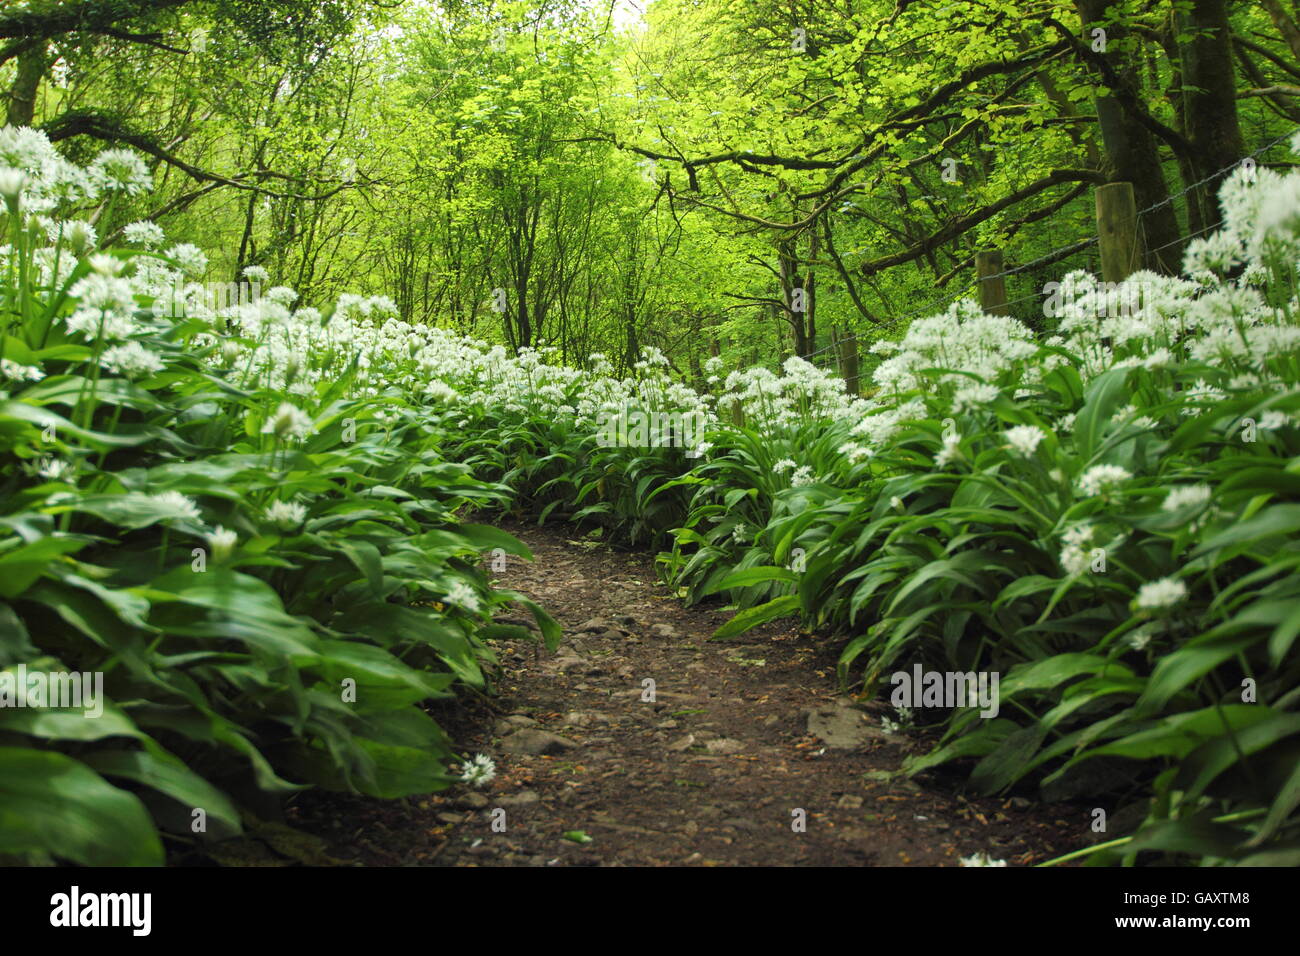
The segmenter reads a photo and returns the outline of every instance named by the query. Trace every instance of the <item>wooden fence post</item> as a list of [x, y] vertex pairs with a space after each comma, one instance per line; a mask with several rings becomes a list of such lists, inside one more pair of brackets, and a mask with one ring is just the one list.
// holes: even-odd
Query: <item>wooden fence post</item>
[[858, 345], [856, 335], [852, 332], [845, 334], [838, 331], [832, 326], [832, 338], [840, 373], [846, 384], [846, 390], [852, 396], [856, 397], [860, 395], [860, 371]]
[[991, 314], [1008, 314], [1005, 279], [1003, 265], [1003, 253], [999, 248], [975, 252], [975, 263], [976, 271], [979, 284], [979, 301], [984, 312]]
[[1121, 282], [1141, 267], [1142, 251], [1138, 236], [1136, 204], [1133, 186], [1129, 181], [1100, 185], [1095, 191], [1096, 220], [1099, 239], [1102, 277], [1105, 282]]

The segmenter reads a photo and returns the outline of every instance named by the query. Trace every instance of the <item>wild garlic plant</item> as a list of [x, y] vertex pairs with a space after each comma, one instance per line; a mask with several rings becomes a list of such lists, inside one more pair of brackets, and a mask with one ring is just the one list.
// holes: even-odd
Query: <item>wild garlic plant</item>
[[[104, 690], [84, 727], [76, 710], [0, 706], [0, 778], [25, 782], [17, 795], [0, 787], [0, 816], [14, 822], [0, 834], [0, 862], [154, 865], [241, 832], [246, 813], [264, 814], [269, 801], [312, 785], [394, 798], [461, 784], [449, 766], [464, 763], [430, 712], [453, 704], [458, 690], [491, 691], [496, 665], [493, 637], [522, 635], [492, 621], [494, 611], [515, 602], [531, 610], [548, 646], [560, 638], [559, 626], [529, 598], [491, 585], [483, 554], [528, 558], [527, 549], [505, 532], [462, 520], [467, 507], [503, 502], [507, 494], [438, 453], [448, 438], [410, 349], [412, 333], [393, 321], [391, 301], [346, 295], [319, 313], [283, 286], [228, 301], [208, 282], [208, 258], [192, 244], [169, 243], [158, 224], [138, 222], [123, 229], [124, 246], [104, 249], [85, 215], [148, 187], [148, 168], [134, 155], [110, 150], [84, 169], [63, 161], [39, 132], [0, 130], [0, 185], [5, 243], [0, 256], [0, 688], [24, 674], [99, 676]], [[253, 267], [243, 281], [260, 289], [270, 277]], [[191, 829], [192, 809], [202, 807], [206, 828]], [[441, 341], [419, 336], [421, 350]]]

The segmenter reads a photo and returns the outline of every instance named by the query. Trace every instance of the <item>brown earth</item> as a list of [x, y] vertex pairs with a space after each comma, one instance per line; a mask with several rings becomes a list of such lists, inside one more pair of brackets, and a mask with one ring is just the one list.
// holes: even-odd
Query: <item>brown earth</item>
[[880, 717], [895, 715], [886, 701], [856, 702], [837, 696], [834, 647], [786, 622], [773, 622], [729, 643], [708, 640], [730, 614], [715, 608], [685, 608], [656, 577], [651, 554], [615, 551], [563, 527], [510, 526], [537, 558], [532, 564], [512, 557], [499, 582], [539, 600], [565, 627], [566, 639], [553, 656], [534, 644], [501, 642], [499, 695], [472, 716], [436, 715], [467, 754], [484, 753], [494, 758], [498, 776], [482, 789], [463, 788], [400, 802], [312, 793], [290, 808], [286, 823], [323, 837], [329, 859], [356, 865], [952, 865], [978, 852], [1017, 866], [1046, 860], [1086, 843], [1088, 812], [1082, 806], [1037, 804], [1021, 798], [970, 798], [943, 778], [884, 779], [908, 754], [928, 747], [927, 734], [884, 732]]

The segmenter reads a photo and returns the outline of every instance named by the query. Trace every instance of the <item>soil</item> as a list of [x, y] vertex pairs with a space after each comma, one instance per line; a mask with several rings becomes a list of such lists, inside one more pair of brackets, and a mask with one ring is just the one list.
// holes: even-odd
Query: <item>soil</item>
[[532, 564], [512, 557], [498, 580], [542, 603], [565, 627], [565, 640], [553, 655], [527, 641], [497, 643], [503, 669], [497, 696], [470, 712], [436, 715], [467, 755], [488, 754], [495, 761], [497, 776], [481, 789], [461, 788], [399, 802], [312, 792], [291, 806], [285, 822], [322, 839], [326, 861], [357, 865], [509, 866], [959, 865], [960, 859], [981, 852], [1010, 866], [1033, 864], [1065, 853], [1085, 843], [1087, 809], [1079, 806], [964, 795], [952, 778], [924, 775], [912, 780], [889, 776], [908, 754], [927, 750], [934, 737], [918, 731], [886, 733], [880, 718], [896, 716], [886, 701], [855, 701], [839, 696], [833, 643], [778, 620], [725, 643], [709, 638], [731, 615], [717, 606], [686, 608], [656, 576], [652, 554], [614, 550], [567, 527], [508, 526], [536, 555]]

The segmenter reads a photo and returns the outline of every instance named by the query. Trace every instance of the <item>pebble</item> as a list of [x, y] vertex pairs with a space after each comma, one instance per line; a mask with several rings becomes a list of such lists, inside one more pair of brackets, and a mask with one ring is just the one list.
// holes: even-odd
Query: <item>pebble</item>
[[516, 794], [499, 797], [496, 802], [501, 806], [506, 807], [518, 807], [530, 805], [538, 803], [540, 799], [539, 795], [535, 792], [530, 790], [525, 790]]
[[744, 744], [737, 740], [729, 738], [720, 738], [708, 741], [705, 745], [707, 750], [711, 753], [718, 754], [730, 754], [742, 751], [744, 748]]
[[486, 808], [489, 804], [489, 799], [484, 794], [470, 791], [458, 797], [453, 800], [453, 805], [455, 806], [473, 810], [480, 810]]
[[554, 755], [579, 747], [578, 743], [562, 736], [534, 728], [521, 728], [500, 741], [500, 747], [504, 752], [518, 754], [541, 755]]

